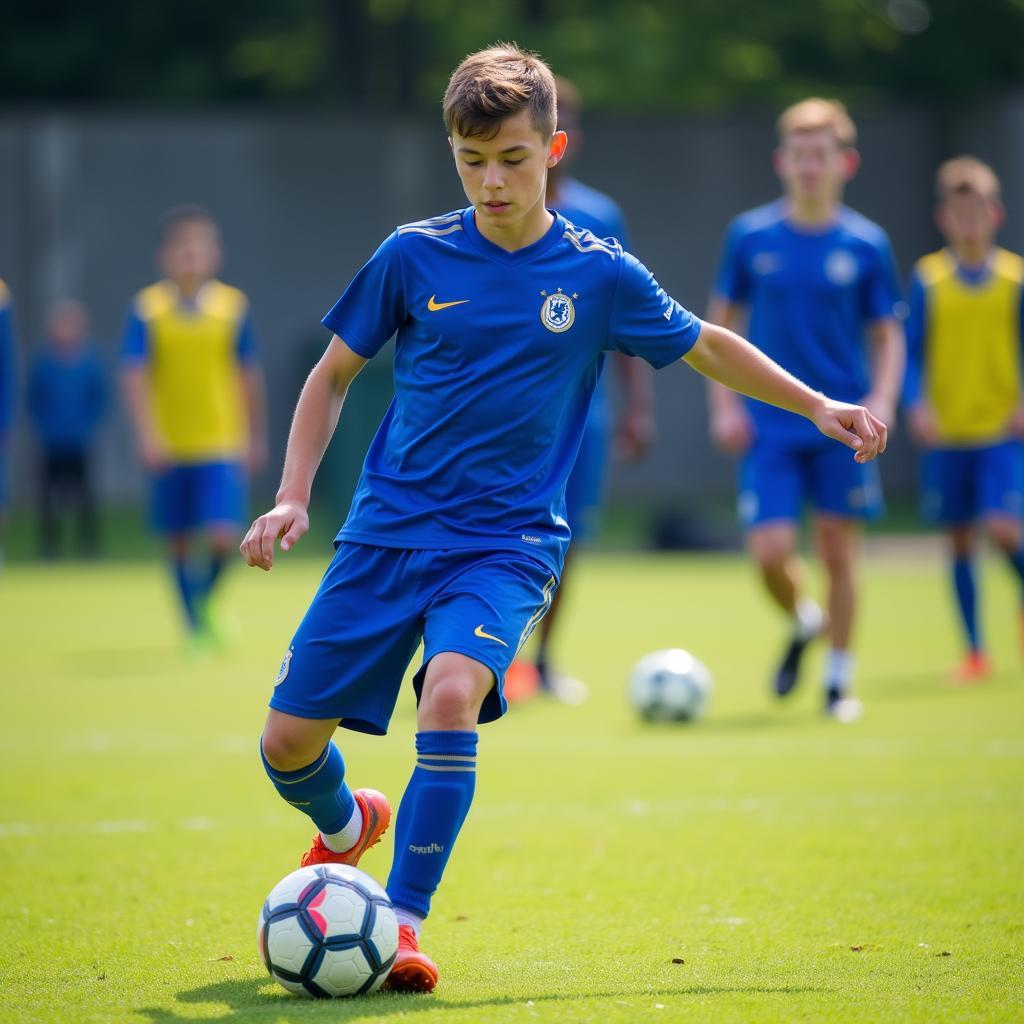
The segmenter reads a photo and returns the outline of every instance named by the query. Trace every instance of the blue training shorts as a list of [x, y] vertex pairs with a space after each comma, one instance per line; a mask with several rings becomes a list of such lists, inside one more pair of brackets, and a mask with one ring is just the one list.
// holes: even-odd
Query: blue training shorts
[[1018, 441], [1008, 441], [990, 445], [966, 448], [936, 449], [925, 454], [923, 468], [923, 514], [932, 521], [944, 525], [964, 525], [989, 515], [1020, 516], [1024, 507], [1024, 450]]
[[376, 735], [385, 735], [405, 673], [422, 639], [424, 646], [423, 662], [413, 680], [418, 700], [429, 660], [443, 651], [462, 654], [492, 669], [496, 683], [482, 705], [479, 722], [495, 721], [507, 708], [502, 689], [505, 674], [517, 652], [550, 606], [557, 579], [539, 562], [515, 552], [470, 550], [407, 550], [341, 542], [285, 655], [269, 705], [279, 711], [304, 718], [337, 719], [343, 727]]
[[739, 520], [745, 529], [776, 521], [799, 522], [804, 503], [810, 503], [817, 512], [848, 518], [865, 520], [878, 518], [884, 509], [880, 480], [876, 463], [861, 464], [854, 461], [852, 450], [826, 437], [810, 443], [793, 444], [764, 437], [757, 439], [740, 464]]
[[246, 490], [245, 472], [239, 462], [211, 462], [192, 464], [175, 464], [153, 477], [152, 518], [154, 526], [160, 533], [177, 534], [212, 526], [238, 526], [245, 520]]
[[587, 420], [578, 454], [566, 486], [566, 515], [572, 534], [573, 542], [591, 540], [597, 532], [603, 503], [606, 474], [610, 445], [610, 418], [606, 408], [598, 408], [596, 399]]

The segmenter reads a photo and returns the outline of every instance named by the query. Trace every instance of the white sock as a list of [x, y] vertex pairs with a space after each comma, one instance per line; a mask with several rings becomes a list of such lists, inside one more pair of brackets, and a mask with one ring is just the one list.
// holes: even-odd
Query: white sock
[[845, 695], [849, 688], [853, 673], [853, 658], [850, 652], [830, 649], [827, 656], [824, 677], [824, 685], [826, 690], [834, 689]]
[[343, 853], [351, 849], [357, 842], [361, 834], [363, 826], [363, 817], [358, 803], [355, 801], [352, 815], [348, 822], [340, 831], [330, 834], [321, 833], [324, 844], [335, 853]]
[[410, 925], [418, 939], [421, 927], [425, 919], [419, 915], [404, 908], [396, 907], [394, 908], [399, 925]]
[[812, 599], [804, 597], [797, 601], [794, 613], [797, 631], [802, 638], [809, 639], [817, 635], [822, 629], [824, 621], [824, 614], [822, 608]]

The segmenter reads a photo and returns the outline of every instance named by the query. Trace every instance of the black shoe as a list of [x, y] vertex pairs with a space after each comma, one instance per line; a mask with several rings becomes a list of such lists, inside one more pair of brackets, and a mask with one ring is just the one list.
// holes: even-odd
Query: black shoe
[[783, 698], [789, 695], [797, 685], [801, 660], [805, 651], [817, 634], [806, 635], [794, 634], [790, 641], [783, 658], [774, 678], [774, 688], [776, 696]]
[[859, 720], [863, 713], [863, 706], [857, 698], [846, 694], [837, 687], [831, 687], [827, 690], [824, 709], [827, 716], [845, 724], [849, 724]]

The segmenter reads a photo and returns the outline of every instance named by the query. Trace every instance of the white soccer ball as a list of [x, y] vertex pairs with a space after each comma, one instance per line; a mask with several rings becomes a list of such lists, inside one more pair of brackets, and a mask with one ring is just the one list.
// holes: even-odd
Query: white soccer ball
[[713, 689], [713, 677], [708, 667], [688, 652], [680, 649], [666, 649], [646, 655], [632, 669], [629, 686], [629, 698], [635, 710], [644, 718], [653, 721], [691, 721], [700, 718], [707, 709]]
[[297, 869], [286, 877], [271, 890], [258, 918], [258, 943], [260, 955], [271, 976], [289, 991], [306, 997], [323, 998], [368, 994], [383, 985], [396, 956], [398, 940], [398, 921], [386, 891], [372, 878], [353, 866], [325, 864]]

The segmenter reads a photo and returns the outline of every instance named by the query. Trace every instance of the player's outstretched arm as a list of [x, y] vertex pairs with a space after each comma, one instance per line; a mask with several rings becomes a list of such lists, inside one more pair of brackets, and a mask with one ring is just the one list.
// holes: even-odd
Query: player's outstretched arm
[[684, 358], [688, 364], [706, 376], [746, 395], [802, 415], [812, 420], [821, 432], [855, 450], [855, 460], [866, 463], [885, 450], [887, 437], [886, 426], [863, 407], [833, 401], [808, 387], [745, 340], [727, 329], [705, 322], [696, 343]]
[[275, 542], [280, 538], [282, 550], [288, 551], [308, 530], [308, 507], [313, 479], [335, 429], [348, 388], [366, 362], [335, 335], [323, 356], [311, 372], [300, 394], [289, 434], [281, 484], [277, 493], [275, 507], [255, 520], [240, 545], [240, 552], [248, 565], [268, 570], [273, 566]]

